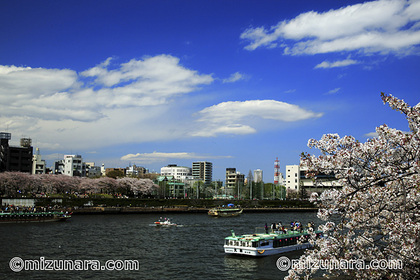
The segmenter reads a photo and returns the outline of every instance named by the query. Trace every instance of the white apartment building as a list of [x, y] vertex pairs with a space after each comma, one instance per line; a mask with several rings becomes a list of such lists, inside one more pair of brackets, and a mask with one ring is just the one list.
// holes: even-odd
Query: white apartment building
[[62, 174], [69, 176], [76, 176], [83, 177], [86, 175], [85, 172], [85, 166], [81, 155], [64, 155], [64, 159], [63, 161], [64, 165], [63, 168], [63, 172]]
[[131, 176], [138, 177], [139, 175], [146, 174], [146, 168], [134, 165], [131, 165], [126, 168], [126, 176]]
[[327, 189], [336, 188], [340, 188], [338, 181], [333, 175], [319, 174], [317, 176], [316, 184], [312, 178], [305, 178], [305, 169], [300, 167], [299, 165], [286, 165], [286, 177], [285, 179], [286, 183], [285, 185], [287, 190], [294, 190], [299, 191], [303, 188], [309, 191], [321, 192]]
[[171, 164], [167, 166], [161, 168], [161, 176], [173, 176], [174, 178], [178, 180], [182, 180], [186, 178], [188, 176], [192, 175], [191, 173], [191, 169], [190, 167], [178, 166], [175, 164]]
[[299, 191], [300, 181], [300, 169], [299, 165], [286, 165], [286, 179], [285, 177], [286, 184], [285, 186], [287, 190], [294, 190]]

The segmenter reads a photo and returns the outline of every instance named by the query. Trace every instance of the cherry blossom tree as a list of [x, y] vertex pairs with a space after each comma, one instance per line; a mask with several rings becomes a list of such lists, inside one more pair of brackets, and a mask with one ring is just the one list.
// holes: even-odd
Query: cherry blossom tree
[[102, 193], [115, 194], [117, 188], [117, 184], [116, 179], [108, 177], [102, 177], [95, 180], [98, 187], [101, 191], [100, 192]]
[[[326, 134], [319, 141], [311, 139], [308, 143], [309, 147], [319, 149], [321, 153], [317, 156], [303, 153], [301, 159], [301, 165], [308, 168], [307, 176], [312, 177], [316, 184], [316, 174], [334, 174], [343, 188], [323, 192], [319, 197], [315, 192], [311, 198], [319, 204], [318, 217], [326, 222], [319, 227], [328, 236], [314, 241], [314, 249], [306, 251], [300, 259], [303, 263], [314, 263], [324, 260], [339, 262], [341, 260], [363, 261], [365, 265], [374, 261], [393, 260], [402, 262], [403, 268], [397, 270], [398, 266], [387, 265], [378, 269], [374, 267], [359, 269], [353, 267], [327, 270], [324, 272], [333, 275], [349, 275], [355, 279], [415, 279], [420, 273], [420, 105], [411, 107], [402, 100], [382, 93], [382, 101], [406, 116], [411, 132], [405, 132], [382, 125], [376, 129], [377, 136], [362, 143], [350, 136], [340, 137], [335, 134]], [[298, 279], [300, 274], [307, 278], [318, 270], [301, 267], [289, 270], [289, 275], [284, 279]]]
[[158, 189], [160, 187], [154, 183], [153, 182], [152, 180], [148, 179], [137, 179], [136, 184], [132, 187], [132, 191], [135, 195], [139, 195], [141, 196], [145, 195], [149, 195], [153, 193], [153, 191]]
[[92, 194], [102, 193], [113, 194], [121, 194], [130, 196], [134, 195], [137, 196], [150, 195], [158, 187], [151, 179], [125, 178], [116, 179], [105, 177], [96, 179], [73, 177], [64, 175], [42, 174], [31, 175], [31, 174], [19, 172], [4, 172], [0, 174], [0, 196], [9, 197], [18, 197], [30, 194]]
[[97, 181], [97, 179], [93, 179], [83, 178], [81, 181], [78, 189], [77, 192], [83, 194], [93, 194], [100, 193], [100, 190], [96, 181]]

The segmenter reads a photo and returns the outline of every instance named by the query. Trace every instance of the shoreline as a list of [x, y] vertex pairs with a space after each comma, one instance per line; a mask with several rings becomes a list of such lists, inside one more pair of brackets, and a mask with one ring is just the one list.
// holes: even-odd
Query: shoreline
[[[139, 214], [172, 213], [183, 213], [187, 214], [192, 213], [207, 213], [210, 208], [186, 207], [165, 207], [160, 207], [90, 207], [74, 209], [72, 211], [72, 215], [79, 215], [102, 214]], [[245, 213], [257, 213], [280, 212], [315, 212], [319, 209], [315, 208], [243, 208]]]

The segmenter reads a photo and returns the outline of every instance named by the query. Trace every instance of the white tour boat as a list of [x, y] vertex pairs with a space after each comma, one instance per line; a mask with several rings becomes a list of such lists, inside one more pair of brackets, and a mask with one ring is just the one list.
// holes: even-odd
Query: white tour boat
[[[232, 235], [225, 238], [224, 251], [228, 254], [234, 254], [252, 256], [256, 257], [261, 256], [265, 256], [279, 254], [291, 251], [306, 249], [312, 246], [308, 241], [311, 234], [308, 230], [290, 230], [285, 233], [281, 231], [268, 233], [259, 233], [236, 236], [232, 229]], [[322, 236], [322, 231], [315, 231], [316, 236], [317, 238]]]

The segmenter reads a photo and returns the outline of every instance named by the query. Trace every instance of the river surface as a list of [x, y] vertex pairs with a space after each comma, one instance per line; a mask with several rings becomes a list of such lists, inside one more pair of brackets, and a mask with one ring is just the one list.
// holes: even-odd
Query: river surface
[[[281, 222], [286, 226], [294, 219], [306, 224], [311, 221], [318, 223], [315, 212], [291, 212], [289, 213], [245, 213], [238, 217], [220, 218], [211, 217], [206, 214], [172, 214], [165, 216], [182, 226], [168, 228], [156, 227], [152, 224], [159, 219], [159, 214], [93, 215], [84, 215], [74, 216], [67, 222], [14, 224], [0, 224], [0, 279], [172, 279], [273, 279], [281, 279], [287, 274], [277, 269], [276, 262], [279, 256], [256, 258], [225, 255], [223, 248], [224, 238], [231, 235], [231, 228], [238, 234], [254, 233], [255, 227], [264, 227], [265, 223]], [[102, 265], [108, 260], [138, 260], [139, 270], [64, 271], [25, 271], [15, 272], [10, 269], [9, 263], [15, 256], [25, 260], [85, 260], [99, 260]], [[303, 252], [293, 252], [284, 254], [291, 259], [299, 257]]]

